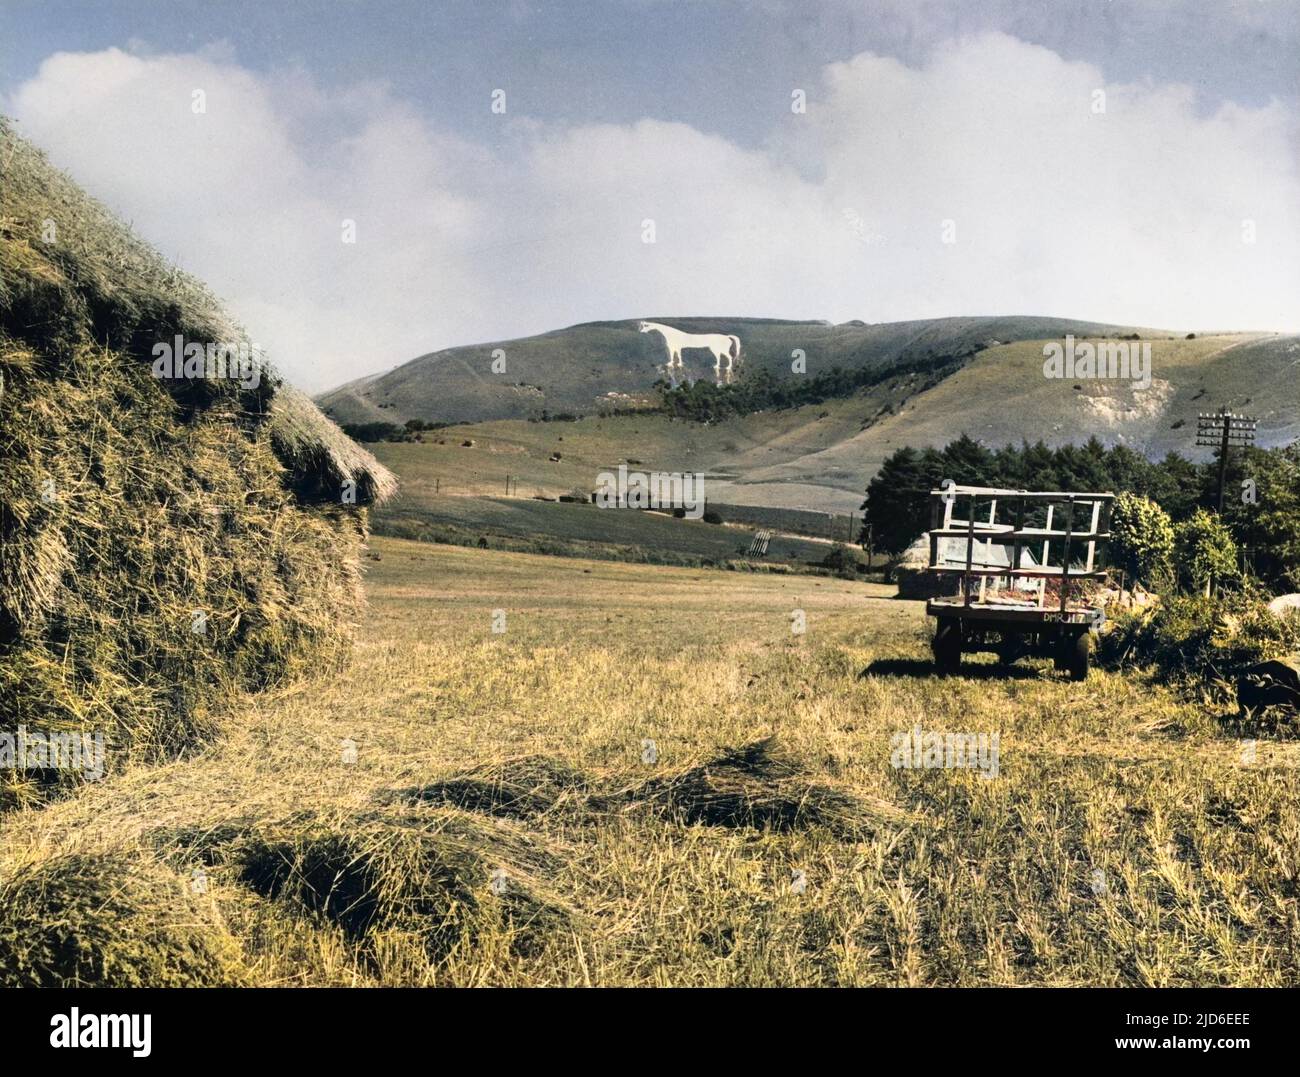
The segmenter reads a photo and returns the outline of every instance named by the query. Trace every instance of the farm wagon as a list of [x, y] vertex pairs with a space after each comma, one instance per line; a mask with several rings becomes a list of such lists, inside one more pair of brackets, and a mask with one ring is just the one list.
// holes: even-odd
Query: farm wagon
[[941, 593], [927, 601], [927, 613], [938, 621], [932, 645], [936, 668], [945, 674], [959, 671], [962, 652], [993, 651], [1006, 663], [1026, 655], [1047, 655], [1074, 680], [1085, 680], [1089, 669], [1090, 633], [1101, 628], [1105, 613], [1095, 593], [1107, 573], [1097, 567], [1098, 545], [1108, 539], [1112, 493], [1043, 492], [951, 485], [931, 492], [932, 518], [927, 569]]

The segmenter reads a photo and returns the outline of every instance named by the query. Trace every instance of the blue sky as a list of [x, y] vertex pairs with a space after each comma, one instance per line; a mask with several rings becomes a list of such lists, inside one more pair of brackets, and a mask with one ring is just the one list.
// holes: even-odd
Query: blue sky
[[[720, 313], [877, 320], [975, 313], [1059, 314], [1162, 326], [1295, 327], [1298, 94], [1300, 90], [1300, 4], [1278, 0], [1110, 0], [828, 3], [321, 3], [0, 1], [0, 106], [59, 163], [180, 263], [206, 277], [294, 379], [315, 390], [439, 347], [539, 331], [591, 318]], [[342, 219], [356, 220], [358, 243], [344, 249], [336, 235]], [[190, 114], [189, 97], [199, 85], [209, 97], [205, 116]], [[956, 245], [938, 243], [942, 220], [957, 221]], [[507, 91], [506, 115], [488, 107], [495, 88]], [[645, 219], [657, 223], [656, 245], [641, 242]], [[791, 112], [793, 90], [807, 94], [807, 113]], [[1244, 221], [1258, 236], [1243, 248]]]
[[690, 2], [431, 2], [427, 0], [69, 0], [2, 0], [4, 34], [0, 39], [0, 93], [33, 76], [42, 60], [55, 51], [94, 51], [135, 41], [156, 51], [188, 51], [219, 40], [230, 43], [244, 66], [266, 73], [297, 63], [334, 86], [376, 78], [389, 82], [397, 95], [445, 116], [454, 127], [486, 137], [496, 133], [478, 105], [484, 90], [509, 83], [526, 110], [556, 120], [621, 123], [647, 117], [681, 121], [749, 145], [760, 143], [769, 130], [755, 100], [784, 100], [790, 87], [811, 81], [825, 64], [871, 50], [916, 63], [937, 40], [993, 29], [1097, 65], [1110, 80], [1127, 81], [1138, 73], [1156, 82], [1185, 82], [1197, 88], [1207, 109], [1228, 100], [1250, 105], [1300, 94], [1300, 6], [1290, 0], [1127, 2], [1120, 0], [1025, 0], [744, 3]]

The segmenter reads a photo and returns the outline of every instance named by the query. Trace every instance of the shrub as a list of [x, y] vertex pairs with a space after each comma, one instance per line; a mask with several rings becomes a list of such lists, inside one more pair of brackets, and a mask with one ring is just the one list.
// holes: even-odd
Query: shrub
[[826, 557], [822, 560], [821, 565], [829, 569], [836, 575], [842, 578], [852, 579], [857, 577], [861, 561], [859, 557], [849, 547], [842, 543], [836, 543]]
[[1112, 564], [1134, 578], [1148, 585], [1169, 575], [1174, 544], [1174, 530], [1168, 514], [1149, 498], [1125, 492], [1117, 496], [1113, 507], [1110, 526], [1110, 555]]
[[1175, 543], [1179, 572], [1184, 581], [1209, 595], [1212, 584], [1237, 577], [1237, 547], [1228, 529], [1217, 516], [1198, 508], [1189, 519], [1175, 528]]
[[1265, 602], [1257, 596], [1207, 597], [1203, 595], [1174, 596], [1154, 609], [1119, 616], [1112, 631], [1102, 638], [1100, 659], [1113, 667], [1130, 665], [1148, 670], [1166, 681], [1222, 687], [1252, 664], [1300, 651], [1300, 617], [1281, 618], [1269, 611]]

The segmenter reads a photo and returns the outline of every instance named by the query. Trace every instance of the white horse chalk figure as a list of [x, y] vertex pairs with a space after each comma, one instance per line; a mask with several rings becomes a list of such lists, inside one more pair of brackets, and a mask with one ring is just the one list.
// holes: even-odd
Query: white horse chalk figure
[[640, 333], [657, 332], [663, 337], [668, 353], [667, 371], [674, 387], [678, 384], [678, 374], [684, 374], [681, 352], [685, 349], [706, 349], [714, 355], [716, 385], [731, 384], [734, 370], [741, 365], [741, 342], [737, 336], [722, 334], [695, 334], [687, 333], [659, 323], [642, 321], [638, 325]]

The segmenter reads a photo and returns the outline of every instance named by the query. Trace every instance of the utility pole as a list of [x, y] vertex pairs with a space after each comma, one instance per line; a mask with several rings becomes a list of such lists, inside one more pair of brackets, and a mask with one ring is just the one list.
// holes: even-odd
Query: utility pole
[[1197, 445], [1217, 448], [1219, 455], [1217, 490], [1218, 513], [1223, 514], [1228, 454], [1231, 447], [1245, 447], [1254, 443], [1258, 419], [1231, 414], [1224, 406], [1218, 413], [1203, 413], [1198, 416]]

